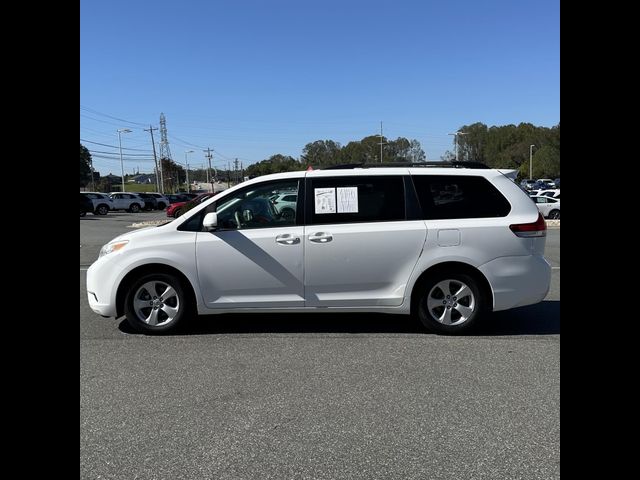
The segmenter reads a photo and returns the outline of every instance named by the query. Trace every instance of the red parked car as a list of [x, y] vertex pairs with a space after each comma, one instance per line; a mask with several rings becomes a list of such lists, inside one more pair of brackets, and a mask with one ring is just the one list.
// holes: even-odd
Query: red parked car
[[166, 211], [169, 217], [177, 218], [185, 212], [202, 202], [205, 201], [214, 195], [213, 193], [204, 193], [199, 195], [192, 200], [187, 202], [180, 202], [174, 203], [169, 206]]

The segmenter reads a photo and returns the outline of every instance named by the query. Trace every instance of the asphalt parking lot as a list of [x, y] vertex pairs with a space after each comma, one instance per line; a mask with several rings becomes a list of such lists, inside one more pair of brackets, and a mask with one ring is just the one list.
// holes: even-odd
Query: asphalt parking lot
[[448, 337], [425, 333], [415, 320], [401, 316], [361, 314], [231, 315], [200, 317], [183, 333], [155, 338], [132, 333], [123, 320], [101, 318], [88, 308], [85, 285], [86, 267], [95, 259], [102, 244], [129, 229], [132, 222], [167, 218], [165, 212], [80, 217], [80, 441], [80, 478], [198, 479], [202, 478], [403, 479], [559, 478], [560, 228], [548, 229], [546, 256], [554, 267], [551, 290], [543, 303], [491, 315], [478, 331], [466, 337]]

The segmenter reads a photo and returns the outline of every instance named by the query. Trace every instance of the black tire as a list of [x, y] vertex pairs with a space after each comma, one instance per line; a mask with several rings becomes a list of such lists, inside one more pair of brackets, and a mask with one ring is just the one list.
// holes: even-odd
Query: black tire
[[159, 202], [157, 206], [157, 209], [160, 210], [164, 210], [166, 208], [166, 204], [163, 202]]
[[281, 218], [285, 219], [286, 220], [294, 220], [295, 218], [295, 212], [293, 209], [289, 208], [284, 208], [281, 212]]
[[[193, 308], [181, 282], [176, 276], [162, 273], [144, 275], [130, 285], [125, 298], [124, 311], [127, 321], [136, 331], [147, 334], [155, 334], [164, 333], [169, 331], [175, 329], [178, 324], [191, 314]], [[148, 291], [146, 289], [140, 290], [142, 286], [151, 282], [158, 282], [158, 290], [156, 290], [156, 295], [162, 293], [163, 284], [169, 285], [175, 291], [177, 300], [176, 302], [167, 303], [167, 305], [178, 310], [173, 319], [168, 321], [168, 316], [161, 307], [156, 308], [158, 317], [159, 325], [152, 325], [141, 319], [136, 311], [134, 304], [136, 293], [139, 293], [139, 299], [146, 303]], [[143, 315], [152, 315], [153, 306], [145, 307], [139, 311]], [[154, 300], [150, 297], [148, 299], [150, 302]]]
[[[418, 288], [420, 297], [417, 311], [419, 319], [426, 328], [438, 334], [462, 334], [472, 328], [488, 309], [488, 302], [478, 282], [474, 277], [464, 273], [452, 273], [440, 272], [427, 278]], [[459, 299], [454, 295], [464, 284], [470, 291], [470, 296], [463, 293], [464, 296]], [[446, 309], [450, 312], [451, 325], [441, 322], [435, 317], [442, 315], [444, 319]], [[446, 298], [446, 293], [437, 285], [449, 281], [448, 285], [450, 298]], [[471, 307], [471, 312], [465, 320], [460, 311]], [[438, 305], [442, 299], [443, 306]], [[461, 300], [458, 307], [457, 300]]]
[[183, 212], [182, 209], [179, 208], [174, 211], [173, 216], [175, 218], [177, 218], [182, 215]]
[[135, 213], [139, 212], [140, 208], [140, 207], [137, 203], [133, 203], [132, 205], [131, 203], [129, 210], [131, 213]]
[[560, 218], [560, 210], [554, 209], [555, 210], [551, 210], [548, 216], [549, 219], [555, 219], [559, 220]]
[[107, 215], [109, 211], [109, 207], [108, 206], [104, 204], [100, 204], [95, 210], [95, 213], [98, 215]]

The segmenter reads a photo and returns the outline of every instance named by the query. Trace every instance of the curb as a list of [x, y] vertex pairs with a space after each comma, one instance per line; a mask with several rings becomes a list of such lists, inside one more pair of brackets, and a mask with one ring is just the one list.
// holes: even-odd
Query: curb
[[560, 228], [560, 220], [545, 220], [548, 228]]
[[168, 223], [169, 223], [174, 220], [171, 220], [166, 219], [164, 220], [147, 221], [143, 222], [133, 223], [126, 228], [142, 228], [161, 225]]

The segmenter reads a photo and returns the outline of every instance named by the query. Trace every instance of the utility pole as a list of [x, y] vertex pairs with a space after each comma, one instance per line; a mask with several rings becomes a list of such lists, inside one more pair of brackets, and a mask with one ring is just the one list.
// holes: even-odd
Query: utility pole
[[151, 124], [149, 129], [144, 129], [144, 131], [147, 131], [151, 133], [151, 136], [153, 151], [155, 166], [156, 176], [155, 174], [156, 179], [157, 191], [163, 193], [163, 192], [160, 187], [160, 173], [158, 169], [158, 163], [157, 159], [154, 139], [153, 134], [153, 130], [158, 130], [158, 128], [153, 128]]
[[380, 137], [380, 162], [383, 163], [383, 145], [387, 144], [385, 143], [383, 143], [383, 129], [382, 125], [383, 123], [381, 120], [380, 125], [380, 132], [381, 130]]
[[455, 154], [455, 161], [458, 162], [458, 139], [458, 135], [464, 135], [468, 134], [465, 132], [457, 131], [454, 133], [450, 133], [447, 135], [452, 135], [454, 136]]
[[212, 149], [208, 148], [207, 148], [206, 152], [207, 152], [206, 158], [208, 158], [207, 180], [208, 181], [206, 182], [211, 184], [211, 192], [215, 191], [214, 190], [213, 185], [213, 179], [210, 172], [211, 168], [211, 161], [212, 155], [210, 150]]
[[234, 178], [236, 182], [236, 184], [240, 183], [238, 177], [238, 160], [239, 159], [235, 158], [234, 165]]
[[131, 130], [127, 128], [123, 129], [119, 129], [117, 130], [119, 142], [120, 159], [121, 165], [121, 170], [122, 180], [121, 191], [125, 193], [125, 185], [123, 161], [122, 151], [121, 140], [121, 133], [131, 133]]
[[230, 188], [230, 180], [231, 176], [230, 172], [231, 172], [230, 168], [230, 164], [228, 161], [228, 172], [227, 170], [228, 176], [227, 174], [228, 182], [228, 188]]
[[91, 179], [92, 191], [95, 192], [94, 173], [94, 171], [92, 159], [90, 156], [90, 163], [91, 175]]
[[244, 174], [243, 163], [242, 161], [240, 165], [241, 173], [241, 181], [244, 182]]
[[530, 172], [529, 179], [533, 179], [532, 174], [532, 149], [536, 146], [532, 144], [531, 146], [530, 144]]
[[191, 150], [187, 150], [186, 152], [185, 150], [185, 159], [186, 173], [187, 193], [190, 193], [189, 174], [189, 168], [188, 159], [187, 157], [188, 153], [192, 153], [195, 151]]

